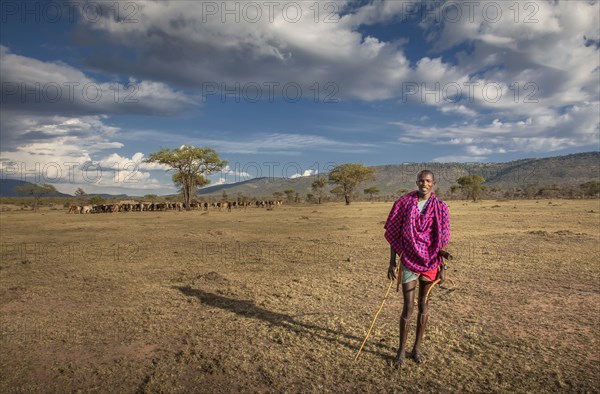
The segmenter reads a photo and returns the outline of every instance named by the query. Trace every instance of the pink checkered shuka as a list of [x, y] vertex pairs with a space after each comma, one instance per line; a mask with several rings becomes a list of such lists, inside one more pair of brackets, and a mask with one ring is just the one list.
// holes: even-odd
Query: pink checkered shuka
[[418, 210], [418, 194], [416, 190], [398, 199], [393, 205], [385, 225], [385, 237], [397, 254], [401, 256], [401, 263], [408, 269], [414, 272], [426, 272], [437, 268], [443, 259], [438, 253], [450, 242], [450, 235], [449, 210], [447, 205], [441, 201], [432, 193], [424, 208], [423, 213]]

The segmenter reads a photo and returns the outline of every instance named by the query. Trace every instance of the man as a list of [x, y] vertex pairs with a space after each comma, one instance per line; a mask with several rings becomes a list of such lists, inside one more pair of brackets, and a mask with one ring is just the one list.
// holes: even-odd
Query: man
[[445, 279], [445, 272], [442, 258], [439, 253], [450, 241], [449, 212], [447, 205], [436, 198], [432, 191], [436, 184], [434, 174], [428, 170], [423, 170], [417, 176], [416, 182], [418, 189], [398, 199], [392, 208], [385, 225], [385, 238], [390, 244], [390, 260], [388, 272], [388, 279], [396, 279], [396, 255], [401, 255], [401, 271], [403, 299], [403, 310], [400, 319], [400, 344], [394, 363], [395, 367], [402, 366], [405, 361], [405, 350], [410, 318], [412, 314], [418, 279], [419, 285], [417, 327], [416, 339], [412, 351], [412, 358], [418, 363], [425, 363], [425, 358], [420, 349], [428, 318], [428, 304], [426, 296], [435, 279], [439, 277], [442, 283]]

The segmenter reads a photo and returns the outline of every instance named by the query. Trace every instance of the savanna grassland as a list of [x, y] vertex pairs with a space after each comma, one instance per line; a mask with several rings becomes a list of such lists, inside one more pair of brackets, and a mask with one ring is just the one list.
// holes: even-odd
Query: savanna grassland
[[[59, 210], [2, 212], [0, 216], [2, 241], [0, 273], [0, 392], [223, 392], [403, 392], [410, 391], [511, 392], [600, 391], [600, 233], [600, 204], [598, 200], [449, 202], [452, 220], [452, 243], [448, 249], [456, 256], [448, 273], [457, 286], [433, 290], [430, 301], [430, 318], [423, 349], [428, 361], [422, 366], [410, 360], [400, 371], [389, 366], [398, 344], [398, 320], [402, 305], [400, 294], [393, 291], [357, 364], [352, 361], [389, 284], [386, 276], [389, 254], [382, 227], [392, 203], [367, 203], [285, 206], [272, 210], [253, 208], [228, 212], [142, 212], [78, 215]], [[408, 343], [414, 341], [415, 315]]]

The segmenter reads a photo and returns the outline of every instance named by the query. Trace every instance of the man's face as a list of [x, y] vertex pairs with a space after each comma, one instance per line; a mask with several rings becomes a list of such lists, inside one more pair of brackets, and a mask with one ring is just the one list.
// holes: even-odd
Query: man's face
[[420, 192], [425, 195], [430, 194], [433, 189], [434, 185], [435, 187], [435, 182], [431, 174], [429, 174], [425, 173], [420, 175], [416, 183], [419, 191]]

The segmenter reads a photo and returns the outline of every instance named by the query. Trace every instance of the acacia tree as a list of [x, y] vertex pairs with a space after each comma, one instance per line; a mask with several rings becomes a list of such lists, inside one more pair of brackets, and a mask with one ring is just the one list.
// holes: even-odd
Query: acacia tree
[[338, 186], [330, 190], [330, 193], [334, 194], [336, 197], [337, 198], [341, 198], [344, 194], [344, 189], [340, 186]]
[[288, 190], [284, 190], [284, 192], [287, 197], [289, 203], [293, 202], [294, 200], [294, 198], [295, 190], [291, 189], [286, 189]]
[[476, 175], [466, 175], [461, 177], [456, 181], [462, 191], [463, 190], [465, 193], [467, 200], [471, 198], [474, 202], [478, 199], [486, 188], [486, 187], [481, 184], [486, 180], [482, 176]]
[[37, 210], [39, 198], [44, 195], [57, 192], [56, 188], [50, 184], [36, 185], [38, 184], [26, 184], [16, 188], [17, 193], [32, 196], [34, 200], [33, 210]]
[[584, 183], [580, 185], [581, 190], [583, 191], [586, 196], [595, 196], [599, 194], [600, 194], [600, 181], [596, 180], [592, 180]]
[[375, 179], [375, 170], [360, 163], [345, 163], [347, 164], [342, 164], [334, 168], [329, 174], [329, 181], [340, 186], [342, 189], [346, 204], [346, 205], [350, 205], [352, 196], [355, 192], [358, 185], [363, 182]]
[[105, 199], [101, 196], [95, 195], [97, 196], [93, 196], [89, 199], [89, 203], [93, 205], [101, 205], [105, 203]]
[[164, 148], [150, 155], [144, 162], [149, 163], [157, 163], [165, 165], [169, 167], [168, 171], [172, 170], [176, 171], [172, 178], [175, 183], [180, 187], [183, 193], [184, 203], [187, 211], [191, 209], [191, 200], [197, 188], [211, 183], [205, 176], [220, 170], [227, 164], [227, 161], [221, 160], [217, 152], [211, 148], [207, 147], [184, 146], [172, 149]]
[[321, 204], [323, 196], [324, 196], [324, 189], [327, 184], [326, 178], [320, 177], [313, 181], [313, 182], [311, 186], [312, 191], [316, 194], [318, 202], [318, 204]]
[[373, 199], [374, 195], [376, 195], [380, 193], [380, 189], [376, 186], [374, 186], [364, 189], [364, 193], [370, 197], [370, 200], [373, 204]]

